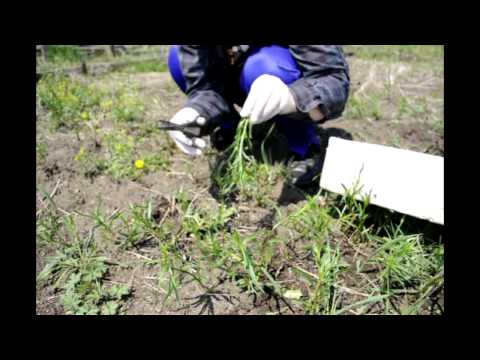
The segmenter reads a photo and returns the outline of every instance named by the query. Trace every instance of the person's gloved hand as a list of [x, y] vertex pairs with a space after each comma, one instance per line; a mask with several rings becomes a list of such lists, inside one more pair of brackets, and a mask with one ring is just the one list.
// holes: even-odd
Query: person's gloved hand
[[252, 124], [258, 124], [269, 120], [275, 116], [280, 114], [284, 115], [296, 112], [297, 110], [294, 98], [287, 85], [279, 78], [275, 76], [265, 74], [260, 76], [254, 81], [240, 114], [241, 117], [249, 117]]
[[[190, 138], [180, 131], [168, 131], [169, 134], [179, 148], [185, 153], [193, 156], [197, 156], [202, 154], [202, 149], [206, 147], [206, 142], [199, 137]], [[170, 121], [171, 122], [178, 125], [182, 125], [189, 124], [194, 122], [203, 127], [206, 123], [206, 119], [202, 117], [199, 117], [199, 113], [193, 108], [186, 107], [177, 112]]]

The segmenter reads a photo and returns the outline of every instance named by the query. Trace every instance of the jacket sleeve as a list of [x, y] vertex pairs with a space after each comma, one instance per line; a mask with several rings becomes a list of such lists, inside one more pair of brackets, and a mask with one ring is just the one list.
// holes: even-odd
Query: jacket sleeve
[[179, 47], [179, 61], [185, 80], [188, 99], [186, 106], [191, 107], [198, 111], [204, 117], [212, 121], [216, 121], [222, 116], [231, 112], [231, 108], [223, 97], [224, 90], [224, 86], [221, 80], [221, 66], [217, 66], [218, 58], [216, 55], [216, 48], [211, 46], [191, 45], [183, 45]]
[[325, 117], [324, 120], [328, 120], [338, 118], [342, 113], [348, 100], [349, 88], [349, 69], [342, 50], [339, 46], [331, 45], [289, 45], [289, 49], [303, 73], [303, 77], [288, 86], [292, 92], [298, 108], [302, 113], [307, 113], [316, 108], [319, 107]]

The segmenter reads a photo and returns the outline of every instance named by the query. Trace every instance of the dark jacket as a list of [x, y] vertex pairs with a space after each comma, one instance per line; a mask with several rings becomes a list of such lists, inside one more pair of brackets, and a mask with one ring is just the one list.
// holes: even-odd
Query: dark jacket
[[[241, 66], [234, 66], [230, 65], [226, 49], [234, 46], [181, 45], [179, 49], [180, 64], [185, 79], [188, 101], [186, 105], [195, 109], [203, 116], [210, 119], [218, 119], [235, 113], [233, 106], [234, 102], [241, 106], [246, 98], [241, 99], [238, 90], [238, 82]], [[349, 69], [342, 50], [339, 46], [331, 45], [287, 45], [302, 73], [303, 77], [289, 85], [299, 111], [305, 114], [319, 106], [326, 120], [338, 118], [342, 113], [348, 98], [349, 88]], [[242, 65], [242, 61], [248, 54], [250, 45], [235, 45], [239, 58], [238, 63]]]

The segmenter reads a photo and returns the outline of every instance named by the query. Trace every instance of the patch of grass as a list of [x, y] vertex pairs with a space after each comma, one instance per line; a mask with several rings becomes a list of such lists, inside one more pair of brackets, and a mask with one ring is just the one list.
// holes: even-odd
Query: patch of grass
[[120, 131], [118, 132], [111, 132], [107, 134], [104, 139], [105, 147], [105, 151], [103, 160], [105, 165], [105, 173], [113, 177], [114, 179], [119, 180], [123, 178], [128, 178], [135, 179], [142, 175], [143, 169], [135, 169], [135, 146], [139, 143], [140, 139], [136, 139], [132, 136], [127, 135], [126, 131]]
[[380, 99], [377, 95], [372, 95], [366, 98], [362, 98], [358, 96], [352, 96], [347, 105], [346, 112], [346, 116], [347, 116], [353, 119], [367, 119], [378, 120], [382, 119], [382, 112], [380, 106]]
[[169, 69], [168, 68], [167, 64], [159, 60], [150, 60], [129, 65], [122, 69], [123, 72], [132, 73], [136, 73], [159, 72], [165, 72]]
[[406, 117], [408, 120], [412, 120], [427, 119], [430, 114], [430, 110], [427, 102], [425, 98], [408, 99], [405, 97], [400, 97], [400, 99], [396, 116], [398, 119], [402, 119]]
[[[263, 292], [263, 287], [260, 282], [260, 271], [252, 256], [251, 250], [247, 246], [247, 242], [256, 240], [255, 234], [243, 239], [236, 231], [232, 235], [231, 240], [237, 251], [232, 255], [237, 262], [241, 267], [243, 275], [236, 281], [241, 288], [244, 288], [251, 293]], [[235, 271], [235, 275], [239, 274]]]
[[[375, 292], [385, 296], [384, 309], [385, 313], [390, 314], [393, 310], [397, 313], [418, 313], [425, 309], [424, 305], [434, 293], [443, 286], [443, 244], [436, 244], [426, 245], [423, 234], [408, 234], [403, 230], [412, 226], [404, 226], [403, 222], [405, 217], [398, 223], [391, 222], [388, 226], [383, 227], [386, 236], [369, 235], [371, 246], [375, 250], [365, 263], [379, 270], [375, 281], [379, 284]], [[405, 293], [410, 295], [409, 305], [402, 304], [399, 308], [396, 299], [401, 298]], [[412, 297], [416, 298], [412, 305]], [[360, 271], [364, 268], [362, 264]]]
[[432, 269], [433, 264], [424, 250], [420, 240], [422, 235], [406, 235], [400, 234], [396, 236], [377, 238], [377, 249], [374, 255], [369, 261], [370, 264], [379, 265], [382, 269], [379, 275], [382, 285], [382, 289], [387, 292], [393, 289], [401, 289], [418, 285], [428, 278]]
[[108, 215], [106, 213], [102, 208], [102, 202], [99, 196], [97, 204], [94, 210], [87, 214], [84, 214], [78, 211], [74, 212], [77, 214], [93, 221], [95, 229], [99, 229], [102, 230], [103, 239], [111, 242], [115, 239], [116, 235], [115, 221], [122, 215], [122, 212], [117, 209], [112, 214]]
[[316, 269], [316, 273], [312, 280], [314, 283], [313, 290], [310, 291], [309, 297], [305, 304], [305, 309], [308, 314], [333, 314], [337, 306], [336, 295], [336, 290], [335, 286], [337, 281], [337, 277], [345, 266], [341, 260], [340, 251], [331, 247], [329, 243], [325, 243], [316, 241], [313, 246], [313, 252]]
[[329, 214], [327, 208], [323, 207], [319, 204], [319, 199], [320, 193], [315, 196], [309, 196], [307, 199], [307, 203], [301, 208], [289, 216], [288, 223], [300, 234], [307, 239], [323, 242], [332, 224], [332, 219]]
[[333, 204], [329, 209], [330, 214], [338, 220], [342, 230], [343, 231], [353, 237], [363, 239], [369, 233], [370, 229], [367, 225], [367, 221], [370, 217], [369, 211], [370, 201], [369, 195], [361, 195], [361, 187], [358, 182], [350, 188], [345, 188], [344, 194], [340, 197], [336, 196]]
[[81, 50], [77, 49], [76, 45], [70, 46], [62, 46], [50, 45], [48, 48], [48, 62], [53, 63], [57, 65], [62, 64], [68, 64], [79, 63], [86, 58], [85, 57]]
[[167, 169], [171, 162], [170, 158], [169, 158], [163, 153], [159, 151], [159, 152], [142, 156], [142, 158], [145, 164], [145, 167], [146, 171], [156, 171], [162, 169]]
[[159, 148], [157, 152], [149, 153], [138, 149], [145, 141], [144, 137], [128, 135], [128, 131], [124, 129], [119, 131], [114, 131], [107, 133], [102, 136], [102, 141], [104, 148], [102, 152], [98, 152], [81, 147], [79, 151], [74, 158], [79, 167], [82, 174], [87, 177], [93, 177], [102, 174], [107, 174], [116, 180], [127, 179], [135, 180], [148, 173], [168, 168], [171, 162], [163, 147]]
[[63, 128], [68, 130], [78, 128], [82, 121], [87, 121], [91, 118], [91, 113], [97, 111], [104, 93], [94, 86], [85, 84], [75, 79], [61, 75], [59, 76], [48, 75], [41, 79], [37, 85], [37, 94], [39, 98], [39, 103], [47, 110], [51, 120], [51, 128], [55, 131]]
[[50, 258], [46, 266], [40, 273], [37, 279], [38, 282], [52, 284], [53, 288], [63, 291], [61, 298], [61, 303], [67, 314], [83, 315], [88, 314], [98, 314], [111, 315], [120, 313], [123, 300], [130, 294], [131, 290], [127, 285], [120, 285], [106, 286], [105, 281], [108, 271], [107, 258], [99, 254], [96, 247], [93, 232], [83, 239], [80, 235], [72, 215], [65, 218], [64, 224], [69, 235], [70, 241], [57, 251], [56, 255]]
[[436, 117], [434, 117], [433, 122], [432, 120], [431, 126], [434, 132], [439, 135], [439, 136], [444, 137], [444, 123], [443, 119], [440, 119]]
[[252, 139], [252, 133], [253, 127], [247, 118], [241, 120], [237, 127], [234, 141], [219, 159], [215, 168], [213, 169], [211, 177], [212, 181], [220, 190], [220, 197], [225, 200], [233, 195], [238, 195], [247, 200], [254, 198], [259, 206], [264, 206], [268, 203], [267, 195], [283, 170], [281, 166], [273, 167], [264, 145], [274, 129], [274, 124], [272, 124], [261, 143], [254, 146], [260, 145], [260, 154], [264, 162], [260, 163], [255, 158]]
[[165, 226], [159, 226], [153, 216], [153, 201], [149, 201], [145, 204], [130, 204], [128, 213], [120, 215], [119, 219], [121, 220], [122, 224], [119, 233], [121, 237], [121, 246], [128, 249], [140, 246], [154, 240], [157, 242], [162, 241], [168, 236], [168, 228]]
[[244, 193], [249, 190], [254, 182], [255, 175], [254, 170], [254, 157], [250, 154], [252, 145], [251, 139], [252, 135], [252, 125], [248, 119], [242, 119], [238, 125], [234, 141], [226, 151], [227, 157], [225, 161], [221, 162], [216, 170], [215, 178], [220, 185], [221, 195], [225, 196], [233, 191], [238, 189], [239, 191]]
[[106, 162], [101, 159], [98, 155], [91, 151], [87, 150], [83, 147], [81, 147], [78, 153], [75, 155], [74, 160], [78, 165], [82, 174], [87, 177], [91, 178], [101, 174], [107, 167]]
[[[227, 272], [231, 280], [235, 281], [238, 286], [251, 294], [264, 294], [268, 292], [272, 292], [278, 296], [281, 296], [283, 292], [278, 281], [276, 281], [269, 271], [269, 263], [271, 259], [271, 248], [262, 250], [260, 244], [265, 235], [261, 232], [257, 232], [246, 236], [241, 236], [236, 230], [226, 238], [226, 243], [229, 248], [225, 250], [230, 263], [227, 267]], [[265, 241], [272, 240], [272, 245], [278, 241], [269, 237]]]
[[[145, 111], [145, 107], [143, 103], [139, 98], [138, 93], [136, 89], [130, 86], [125, 86], [116, 90], [112, 99], [111, 98], [112, 104], [111, 114], [114, 120], [118, 122], [128, 122], [137, 121], [141, 120], [144, 115]], [[109, 105], [108, 101], [105, 105]]]
[[343, 49], [347, 52], [353, 52], [355, 57], [368, 60], [378, 60], [390, 62], [420, 62], [422, 63], [443, 62], [443, 45], [345, 45]]
[[37, 140], [36, 145], [36, 159], [37, 165], [40, 164], [42, 164], [45, 160], [48, 154], [48, 147], [46, 142]]
[[58, 233], [62, 226], [62, 222], [61, 218], [55, 210], [47, 209], [45, 213], [38, 217], [36, 221], [36, 225], [37, 243], [40, 245], [51, 245], [56, 244], [57, 240]]

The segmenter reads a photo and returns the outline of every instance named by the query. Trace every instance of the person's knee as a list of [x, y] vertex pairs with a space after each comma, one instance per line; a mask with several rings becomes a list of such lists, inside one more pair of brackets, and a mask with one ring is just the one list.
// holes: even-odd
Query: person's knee
[[179, 45], [172, 45], [169, 50], [168, 63], [169, 72], [177, 85], [184, 93], [186, 90], [186, 83], [183, 74], [181, 70], [179, 55]]
[[301, 73], [293, 57], [287, 48], [275, 45], [272, 45], [255, 50], [247, 59], [242, 70], [241, 79], [241, 86], [244, 91], [248, 93], [253, 82], [261, 75], [267, 74], [279, 77], [284, 83], [289, 84], [297, 80], [301, 77]]

